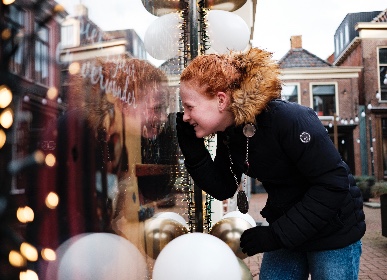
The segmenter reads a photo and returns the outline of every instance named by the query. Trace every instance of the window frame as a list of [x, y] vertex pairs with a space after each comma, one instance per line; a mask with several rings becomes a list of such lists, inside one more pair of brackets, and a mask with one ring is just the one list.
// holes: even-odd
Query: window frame
[[[383, 78], [381, 75], [381, 70], [380, 72], [381, 67], [385, 67], [385, 76], [387, 79], [387, 60], [386, 63], [381, 63], [380, 60], [380, 51], [381, 49], [385, 49], [387, 52], [387, 46], [378, 46], [377, 49], [377, 74], [379, 78], [378, 79], [378, 93], [380, 93], [378, 100], [379, 103], [387, 103], [387, 85], [384, 85], [383, 82], [384, 79]], [[385, 95], [385, 99], [382, 99], [383, 95], [382, 91], [382, 87], [383, 87], [384, 95]]]
[[[300, 83], [294, 82], [286, 82], [282, 85], [285, 86], [296, 86], [297, 88], [297, 102], [295, 103], [301, 104], [301, 89], [300, 91], [301, 86]], [[282, 89], [281, 91], [281, 99], [285, 100], [289, 100], [288, 99], [284, 99], [282, 95]]]
[[[25, 58], [26, 50], [27, 45], [24, 36], [28, 31], [27, 29], [28, 25], [28, 15], [27, 11], [16, 5], [11, 5], [9, 9], [10, 12], [5, 14], [5, 19], [7, 27], [12, 30], [17, 30], [16, 36], [20, 36], [20, 40], [18, 43], [20, 44], [18, 48], [9, 62], [10, 63], [9, 68], [11, 72], [17, 75], [22, 76], [27, 78], [30, 76], [28, 67], [25, 67], [22, 73], [23, 67], [23, 62]], [[10, 41], [10, 50], [14, 48], [16, 44]], [[17, 13], [18, 19], [15, 21], [13, 17], [13, 12]], [[20, 59], [19, 63], [15, 62]]]
[[[335, 90], [334, 95], [334, 100], [335, 102], [334, 107], [336, 116], [339, 116], [340, 114], [339, 108], [338, 89], [338, 82], [313, 82], [309, 84], [310, 100], [310, 106], [314, 111], [314, 99], [313, 86], [324, 85], [329, 85], [334, 86]], [[315, 113], [320, 117], [318, 118], [326, 118], [326, 117], [330, 118], [334, 116], [335, 115], [318, 115], [318, 112]]]
[[[34, 66], [33, 70], [35, 82], [42, 85], [49, 86], [50, 82], [50, 66], [49, 68], [50, 62], [50, 36], [51, 32], [49, 27], [45, 25], [39, 27], [36, 21], [34, 25], [36, 35], [34, 42]], [[46, 41], [38, 34], [42, 31], [46, 31]], [[38, 57], [37, 50], [38, 46], [40, 51], [45, 48], [45, 52], [43, 51], [43, 55]], [[41, 68], [40, 71], [37, 71], [37, 67], [39, 64]], [[37, 73], [42, 73], [41, 78]], [[46, 76], [43, 76], [45, 70], [46, 72]]]

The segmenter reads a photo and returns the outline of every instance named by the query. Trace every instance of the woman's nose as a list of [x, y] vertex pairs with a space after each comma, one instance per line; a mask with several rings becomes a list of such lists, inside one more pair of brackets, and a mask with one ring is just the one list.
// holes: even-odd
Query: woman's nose
[[186, 113], [188, 112], [184, 112], [183, 115], [183, 120], [184, 122], [188, 122], [190, 118], [188, 114]]

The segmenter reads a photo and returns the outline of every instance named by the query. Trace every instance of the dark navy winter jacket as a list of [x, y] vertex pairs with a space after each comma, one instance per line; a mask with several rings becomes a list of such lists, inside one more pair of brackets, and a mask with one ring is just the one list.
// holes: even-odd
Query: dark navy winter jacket
[[[267, 108], [256, 117], [256, 133], [249, 141], [249, 176], [257, 179], [262, 183], [268, 194], [268, 199], [265, 207], [261, 212], [286, 248], [301, 251], [310, 251], [336, 249], [341, 248], [361, 239], [365, 232], [366, 228], [361, 194], [347, 165], [341, 158], [322, 123], [312, 109], [301, 105], [280, 100], [274, 100], [268, 104]], [[202, 189], [217, 199], [222, 200], [232, 197], [235, 193], [237, 187], [233, 176], [230, 170], [230, 162], [226, 142], [229, 147], [234, 165], [233, 170], [239, 179], [243, 171], [246, 154], [246, 138], [243, 134], [241, 127], [231, 127], [217, 134], [217, 145], [216, 156], [213, 162], [209, 154], [198, 164], [191, 166], [186, 162], [187, 169], [196, 184]]]

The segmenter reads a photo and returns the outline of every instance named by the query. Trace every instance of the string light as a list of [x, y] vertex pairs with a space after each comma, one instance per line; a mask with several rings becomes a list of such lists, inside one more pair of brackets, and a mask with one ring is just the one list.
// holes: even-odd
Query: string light
[[26, 264], [26, 259], [18, 252], [14, 250], [11, 250], [8, 257], [9, 261], [10, 264], [15, 267], [24, 267]]
[[24, 271], [20, 272], [19, 277], [20, 280], [39, 280], [39, 278], [35, 271], [29, 270]]
[[56, 259], [56, 255], [55, 251], [49, 248], [44, 248], [43, 250], [42, 248], [41, 254], [42, 258], [47, 261], [55, 261]]
[[23, 256], [29, 261], [34, 262], [38, 260], [38, 253], [35, 247], [30, 244], [26, 242], [23, 242], [20, 247], [20, 251]]
[[59, 198], [57, 194], [53, 192], [50, 192], [47, 196], [45, 202], [46, 206], [51, 209], [55, 209], [58, 206], [59, 202]]
[[22, 207], [18, 208], [16, 215], [18, 220], [22, 223], [26, 223], [31, 222], [34, 220], [34, 212], [30, 207], [26, 206], [24, 207]]

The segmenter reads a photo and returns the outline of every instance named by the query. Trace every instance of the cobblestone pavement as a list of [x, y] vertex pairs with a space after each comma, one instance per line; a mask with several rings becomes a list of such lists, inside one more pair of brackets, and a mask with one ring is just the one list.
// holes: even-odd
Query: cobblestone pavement
[[[362, 240], [363, 244], [363, 252], [361, 258], [359, 276], [359, 280], [366, 280], [370, 279], [375, 280], [387, 280], [387, 237], [381, 236], [381, 217], [380, 208], [373, 208], [365, 206], [364, 209], [366, 217], [367, 230], [365, 235]], [[263, 221], [263, 219], [259, 213], [259, 212], [263, 207], [267, 197], [267, 193], [261, 193], [259, 194], [252, 194], [250, 198], [250, 205], [249, 214], [257, 221]], [[253, 280], [257, 280], [259, 277], [259, 271], [262, 258], [262, 254], [257, 254], [257, 255], [244, 259], [245, 262], [250, 269], [253, 276]], [[371, 199], [371, 202], [379, 203], [379, 199]]]

